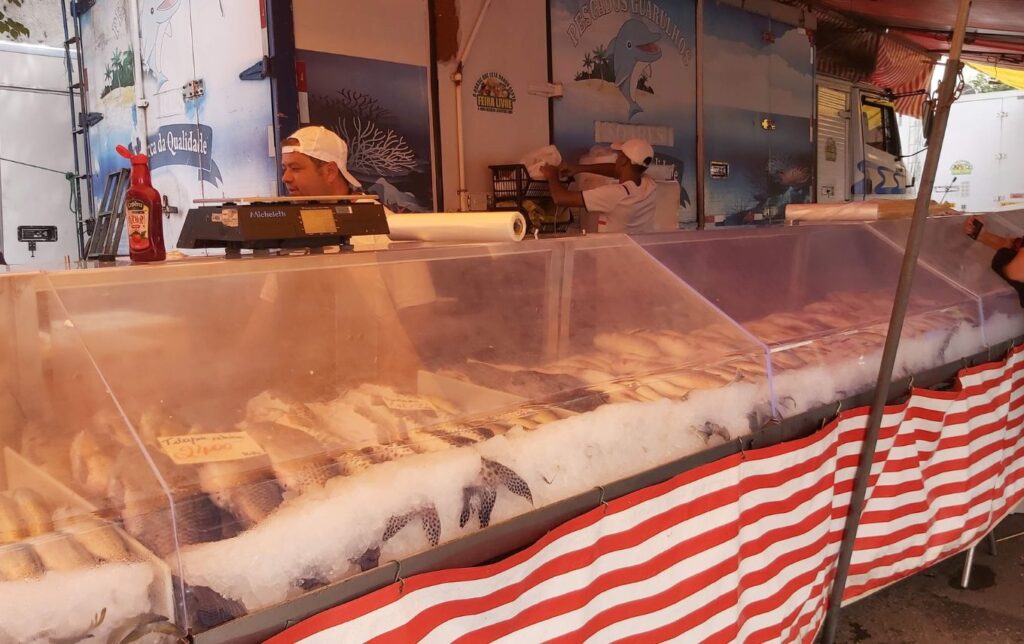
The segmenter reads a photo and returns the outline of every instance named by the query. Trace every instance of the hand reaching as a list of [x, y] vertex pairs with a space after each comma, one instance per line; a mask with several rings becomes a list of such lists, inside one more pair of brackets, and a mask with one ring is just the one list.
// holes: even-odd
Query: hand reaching
[[553, 181], [558, 181], [560, 173], [560, 166], [555, 166], [548, 164], [544, 164], [541, 168], [541, 172], [545, 177], [547, 179]]
[[965, 221], [964, 226], [964, 231], [967, 236], [977, 240], [980, 233], [983, 227], [983, 224], [980, 219], [972, 216]]

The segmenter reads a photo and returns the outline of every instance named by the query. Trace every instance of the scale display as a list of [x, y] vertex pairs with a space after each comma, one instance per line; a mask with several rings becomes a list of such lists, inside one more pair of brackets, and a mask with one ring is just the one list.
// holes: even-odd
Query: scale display
[[329, 208], [305, 208], [300, 210], [300, 219], [305, 233], [309, 235], [320, 234], [338, 234], [338, 229], [333, 210]]

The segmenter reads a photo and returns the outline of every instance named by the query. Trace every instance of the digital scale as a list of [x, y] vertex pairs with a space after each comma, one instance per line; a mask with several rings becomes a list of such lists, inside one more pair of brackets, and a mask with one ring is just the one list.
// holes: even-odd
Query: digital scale
[[350, 236], [388, 234], [389, 230], [385, 210], [374, 195], [359, 195], [303, 197], [263, 197], [204, 199], [195, 201], [196, 207], [188, 212], [177, 246], [190, 249], [225, 248], [228, 257], [238, 257], [242, 249], [257, 250], [282, 249], [308, 249], [313, 252], [321, 252], [324, 247], [335, 246], [350, 250]]

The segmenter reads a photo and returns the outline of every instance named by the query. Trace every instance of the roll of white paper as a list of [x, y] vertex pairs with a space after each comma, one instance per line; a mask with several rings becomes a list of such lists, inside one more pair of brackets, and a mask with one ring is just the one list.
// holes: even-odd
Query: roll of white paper
[[790, 204], [786, 206], [785, 216], [788, 221], [875, 221], [879, 219], [879, 212], [878, 203], [871, 201], [859, 201], [848, 203], [830, 203]]
[[516, 210], [496, 212], [433, 213], [388, 214], [387, 218], [390, 231], [389, 237], [395, 241], [468, 242], [484, 242], [521, 241], [525, 235], [526, 223], [522, 214]]

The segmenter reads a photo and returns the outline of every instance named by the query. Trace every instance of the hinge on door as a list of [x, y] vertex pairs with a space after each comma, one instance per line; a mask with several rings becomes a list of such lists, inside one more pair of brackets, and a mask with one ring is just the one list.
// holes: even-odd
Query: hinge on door
[[1003, 119], [1009, 117], [1009, 113], [1004, 111], [1001, 111], [997, 113], [997, 118]]
[[239, 74], [239, 79], [245, 81], [260, 81], [270, 77], [272, 72], [271, 65], [271, 60], [268, 56], [264, 56], [261, 60], [246, 69]]
[[86, 113], [79, 113], [79, 128], [84, 128], [93, 127], [103, 120], [104, 117], [102, 113], [92, 112]]
[[194, 100], [201, 97], [205, 94], [205, 87], [203, 79], [195, 79], [188, 82], [182, 86], [182, 96], [184, 101]]
[[998, 153], [996, 156], [996, 160], [1004, 160], [1008, 157], [1006, 153]]

